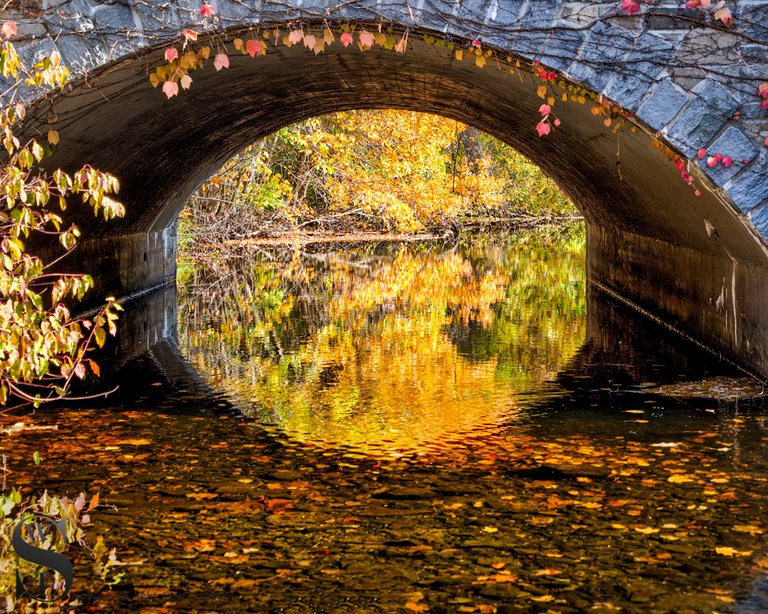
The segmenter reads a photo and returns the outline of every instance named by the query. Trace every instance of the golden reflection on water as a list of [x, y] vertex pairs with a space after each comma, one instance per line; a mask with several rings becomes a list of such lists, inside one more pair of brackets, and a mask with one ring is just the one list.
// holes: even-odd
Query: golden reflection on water
[[256, 256], [209, 258], [185, 265], [186, 282], [180, 286], [180, 346], [194, 366], [247, 413], [274, 424], [302, 440], [317, 440], [357, 446], [384, 446], [403, 449], [506, 420], [521, 409], [517, 395], [540, 389], [560, 372], [584, 342], [586, 329], [584, 241], [582, 232], [546, 233], [527, 231], [504, 237], [474, 237], [457, 244], [397, 244], [269, 253]]

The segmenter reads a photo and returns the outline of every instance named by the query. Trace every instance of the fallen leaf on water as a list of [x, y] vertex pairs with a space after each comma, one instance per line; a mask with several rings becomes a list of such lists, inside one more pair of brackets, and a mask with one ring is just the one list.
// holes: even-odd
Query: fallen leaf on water
[[731, 547], [716, 547], [716, 553], [725, 556], [748, 556], [752, 554], [752, 551], [739, 551]]
[[276, 498], [274, 499], [265, 499], [266, 509], [271, 512], [275, 512], [275, 513], [289, 509], [293, 507], [293, 502], [289, 500]]
[[409, 601], [407, 601], [404, 607], [407, 610], [417, 612], [426, 612], [430, 610], [429, 606], [423, 603], [419, 603], [424, 597], [423, 593], [419, 592], [414, 592], [409, 597]]
[[543, 595], [541, 596], [536, 597], [532, 597], [530, 598], [534, 601], [541, 602], [549, 602], [555, 600], [554, 596], [550, 595]]
[[115, 442], [117, 446], [118, 445], [132, 445], [136, 446], [151, 445], [152, 441], [148, 439], [132, 438], [134, 439], [126, 439]]
[[634, 527], [634, 530], [642, 534], [654, 534], [659, 532], [659, 528], [647, 527]]
[[764, 529], [753, 525], [735, 525], [731, 528], [736, 532], [748, 533], [752, 535], [762, 534], [764, 531]]
[[502, 573], [490, 575], [491, 576], [480, 576], [475, 580], [474, 584], [481, 584], [504, 583], [513, 583], [517, 581], [518, 577], [514, 575], [507, 572], [502, 572]]
[[673, 483], [685, 483], [693, 481], [694, 477], [689, 475], [681, 474], [676, 474], [669, 477], [666, 481]]

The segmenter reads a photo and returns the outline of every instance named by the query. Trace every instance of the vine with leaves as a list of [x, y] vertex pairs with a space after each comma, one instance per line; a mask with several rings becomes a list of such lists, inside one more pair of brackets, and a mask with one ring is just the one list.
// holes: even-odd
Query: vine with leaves
[[[331, 45], [356, 46], [362, 53], [376, 47], [397, 53], [406, 53], [412, 32], [408, 28], [398, 31], [380, 22], [374, 26], [346, 22], [334, 26], [327, 21], [317, 24], [296, 21], [283, 26], [263, 26], [231, 39], [221, 30], [205, 31], [209, 43], [195, 46], [202, 33], [189, 28], [182, 30], [180, 43], [165, 48], [165, 63], [150, 71], [149, 78], [154, 87], [159, 87], [169, 99], [192, 87], [194, 71], [203, 69], [212, 56], [216, 72], [230, 67], [230, 44], [234, 51], [254, 58], [266, 55], [270, 46], [301, 46], [316, 55], [325, 52]], [[543, 100], [535, 126], [538, 137], [545, 137], [562, 124], [553, 109], [557, 101], [585, 104], [590, 101], [593, 115], [601, 118], [605, 126], [615, 133], [627, 127], [634, 133], [638, 128], [633, 115], [618, 104], [569, 80], [565, 77], [545, 67], [537, 60], [530, 62], [518, 59], [486, 45], [479, 39], [460, 41], [448, 36], [442, 38], [429, 34], [423, 34], [424, 43], [448, 49], [457, 63], [470, 59], [479, 70], [489, 65], [513, 74], [529, 71], [537, 82], [536, 92]], [[734, 24], [733, 14], [723, 1], [713, 3], [708, 0], [690, 0], [684, 4], [686, 9], [698, 11], [706, 19], [726, 29]], [[693, 187], [697, 196], [702, 192], [695, 184], [688, 161], [662, 142], [658, 136], [652, 135], [652, 145], [674, 164], [682, 180]], [[724, 152], [710, 152], [700, 148], [698, 158], [706, 158], [708, 168], [721, 164], [727, 167], [735, 161]], [[642, 12], [642, 6], [633, 0], [621, 0], [618, 8], [629, 16]], [[200, 16], [215, 25], [217, 20], [215, 8], [205, 1], [200, 8]], [[768, 108], [768, 83], [759, 84], [757, 93], [763, 100], [762, 108]], [[655, 0], [644, 0], [649, 7], [656, 4]], [[768, 136], [763, 143], [768, 148]]]
[[16, 35], [17, 25], [8, 20], [0, 26], [0, 73], [13, 84], [3, 94], [0, 109], [0, 138], [6, 154], [0, 165], [0, 405], [6, 405], [10, 398], [36, 406], [65, 397], [74, 378], [84, 379], [88, 372], [99, 376], [99, 365], [87, 355], [93, 344], [103, 347], [108, 334], [114, 335], [120, 307], [113, 298], [106, 299], [106, 306], [89, 319], [73, 317], [68, 301], [80, 300], [94, 285], [90, 275], [51, 272], [52, 265], [28, 250], [29, 241], [57, 238], [67, 256], [76, 246], [81, 233], [76, 225], [66, 222], [61, 213], [76, 201], [107, 220], [122, 216], [125, 208], [111, 196], [119, 190], [118, 179], [87, 165], [72, 174], [59, 169], [48, 174], [42, 164], [59, 146], [59, 134], [50, 130], [45, 141], [32, 138], [23, 141], [21, 136], [26, 109], [18, 99], [21, 86], [47, 92], [61, 90], [70, 75], [56, 50], [29, 69], [24, 67], [11, 40]]

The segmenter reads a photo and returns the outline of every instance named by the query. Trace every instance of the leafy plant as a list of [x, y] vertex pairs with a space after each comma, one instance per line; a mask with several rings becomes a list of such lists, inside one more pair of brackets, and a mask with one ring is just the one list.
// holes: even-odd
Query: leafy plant
[[[46, 492], [36, 498], [24, 498], [19, 490], [13, 488], [8, 492], [0, 493], [0, 600], [4, 601], [5, 611], [37, 611], [37, 604], [26, 604], [27, 598], [16, 598], [17, 571], [22, 578], [35, 578], [40, 570], [38, 566], [19, 557], [12, 548], [12, 535], [17, 525], [35, 517], [44, 516], [54, 521], [64, 520], [66, 531], [66, 540], [57, 530], [47, 531], [38, 547], [62, 554], [70, 551], [72, 545], [76, 545], [85, 551], [92, 562], [94, 573], [105, 585], [115, 585], [125, 575], [114, 568], [121, 566], [115, 550], [107, 547], [102, 536], [98, 536], [93, 546], [87, 541], [85, 532], [90, 522], [90, 513], [99, 507], [99, 494], [93, 495], [88, 502], [85, 493], [81, 493], [73, 500], [62, 496], [50, 495]], [[55, 584], [46, 588], [50, 599], [54, 590], [60, 590], [60, 586]]]
[[270, 224], [281, 223], [287, 228], [301, 229], [310, 225], [338, 230], [376, 230], [415, 231], [444, 226], [464, 217], [495, 215], [514, 219], [572, 217], [577, 213], [572, 204], [536, 166], [502, 142], [458, 122], [432, 115], [403, 111], [356, 111], [328, 115], [290, 126], [255, 144], [230, 161], [192, 198], [181, 219], [182, 251], [194, 252], [194, 235], [215, 244], [227, 239], [253, 236]]
[[36, 405], [66, 396], [73, 377], [84, 378], [88, 371], [98, 376], [100, 367], [85, 354], [93, 342], [102, 347], [108, 333], [114, 335], [120, 306], [109, 297], [106, 306], [91, 319], [73, 318], [65, 299], [80, 300], [94, 284], [90, 275], [53, 273], [42, 259], [28, 251], [27, 242], [43, 235], [56, 237], [67, 253], [76, 247], [80, 232], [77, 226], [65, 221], [60, 214], [75, 200], [107, 220], [124, 215], [124, 207], [111, 197], [119, 188], [117, 178], [87, 166], [71, 174], [58, 170], [48, 174], [40, 164], [57, 149], [59, 138], [57, 131], [50, 131], [45, 142], [22, 136], [22, 125], [26, 112], [25, 106], [17, 100], [20, 86], [51, 92], [62, 87], [70, 74], [55, 51], [28, 70], [24, 68], [10, 39], [17, 33], [15, 24], [6, 21], [0, 28], [0, 73], [14, 83], [4, 94], [0, 115], [0, 139], [6, 155], [0, 166], [0, 404], [5, 405], [12, 396]]

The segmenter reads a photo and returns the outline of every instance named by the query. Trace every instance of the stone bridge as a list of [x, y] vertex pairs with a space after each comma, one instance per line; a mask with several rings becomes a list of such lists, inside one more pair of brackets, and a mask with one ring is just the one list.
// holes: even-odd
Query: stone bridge
[[[685, 10], [683, 0], [640, 2], [641, 14], [626, 15], [615, 0], [588, 2], [537, 0], [212, 0], [215, 17], [202, 17], [200, 0], [19, 0], [3, 13], [20, 24], [16, 45], [27, 65], [57, 49], [75, 76], [67, 93], [33, 101], [26, 131], [59, 130], [61, 144], [51, 163], [71, 169], [86, 162], [118, 176], [127, 216], [119, 222], [101, 223], [82, 212], [78, 218], [85, 240], [71, 266], [93, 273], [101, 295], [126, 296], [173, 281], [175, 274], [175, 218], [191, 193], [231, 156], [250, 143], [290, 123], [324, 113], [357, 108], [396, 108], [432, 112], [466, 122], [503, 140], [533, 160], [574, 200], [588, 221], [588, 276], [594, 284], [640, 307], [762, 375], [768, 376], [768, 165], [768, 112], [760, 109], [759, 84], [768, 80], [768, 1], [726, 0], [735, 22], [727, 28], [703, 10]], [[271, 45], [265, 56], [253, 59], [234, 50], [232, 39], [258, 35], [263, 28], [321, 28], [326, 23], [337, 33], [344, 23], [375, 32], [381, 27], [409, 37], [405, 54], [377, 46], [363, 53], [354, 45], [333, 44], [317, 56], [301, 46]], [[200, 31], [200, 40], [230, 54], [230, 68], [216, 72], [211, 64], [192, 75], [193, 87], [168, 101], [147, 79], [171, 43], [180, 48], [183, 29]], [[540, 104], [537, 64], [556, 73], [554, 110], [562, 124], [544, 138], [535, 133]], [[622, 129], [617, 135], [592, 113], [591, 92], [622, 106], [636, 130]], [[709, 166], [695, 154], [701, 148], [733, 158], [733, 164]], [[472, 41], [493, 52], [484, 68], [471, 61]], [[576, 92], [577, 102], [561, 102], [562, 84]], [[681, 169], [692, 176], [700, 194], [681, 179]], [[468, 50], [461, 62], [445, 43]]]

